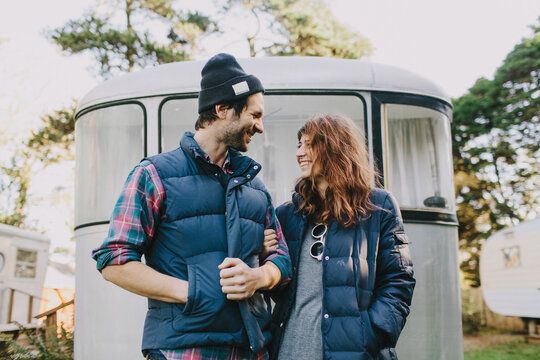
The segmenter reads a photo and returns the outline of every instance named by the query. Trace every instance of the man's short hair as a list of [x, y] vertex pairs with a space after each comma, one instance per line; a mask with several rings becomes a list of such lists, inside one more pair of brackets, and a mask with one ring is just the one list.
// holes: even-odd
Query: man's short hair
[[[200, 113], [198, 118], [195, 124], [195, 130], [200, 130], [198, 129], [204, 128], [214, 122], [218, 118], [214, 105], [210, 108]], [[232, 108], [237, 116], [239, 116], [247, 106], [247, 101], [248, 97], [244, 97], [239, 99], [235, 100], [222, 104], [226, 106], [228, 109]]]

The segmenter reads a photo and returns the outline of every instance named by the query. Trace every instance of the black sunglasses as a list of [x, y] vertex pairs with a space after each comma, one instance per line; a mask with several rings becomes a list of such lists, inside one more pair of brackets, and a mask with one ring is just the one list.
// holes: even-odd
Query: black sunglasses
[[312, 230], [312, 237], [317, 240], [312, 244], [310, 250], [310, 254], [313, 258], [319, 260], [317, 261], [322, 261], [323, 254], [325, 242], [325, 239], [327, 231], [327, 225], [323, 224], [317, 224]]

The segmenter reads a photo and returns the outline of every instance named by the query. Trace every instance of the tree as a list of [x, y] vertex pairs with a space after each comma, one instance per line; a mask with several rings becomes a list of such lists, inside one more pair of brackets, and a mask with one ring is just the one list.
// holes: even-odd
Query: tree
[[[106, 78], [118, 72], [130, 72], [146, 66], [190, 59], [197, 49], [201, 36], [218, 30], [214, 22], [198, 12], [184, 12], [173, 9], [173, 0], [122, 0], [115, 2], [116, 6], [108, 10], [106, 15], [99, 15], [99, 8], [77, 20], [70, 20], [63, 26], [48, 32], [48, 37], [61, 47], [64, 53], [70, 55], [88, 52], [93, 55], [99, 67], [99, 75]], [[32, 135], [27, 145], [36, 152], [46, 154], [42, 160], [50, 163], [73, 157], [74, 127], [74, 116], [77, 103], [74, 99], [71, 107], [55, 111], [42, 117], [44, 126]], [[157, 41], [147, 28], [141, 28], [140, 24], [147, 24], [148, 20], [157, 21], [167, 29], [165, 41]], [[121, 26], [115, 22], [119, 12], [126, 23]]]
[[0, 190], [3, 195], [3, 202], [0, 206], [0, 223], [25, 228], [26, 210], [29, 198], [28, 193], [33, 174], [38, 173], [49, 165], [65, 160], [74, 160], [74, 116], [76, 104], [72, 106], [42, 117], [43, 127], [32, 133], [30, 138], [20, 147], [16, 148], [8, 163], [0, 166]]
[[[123, 0], [115, 2], [116, 6], [109, 10], [106, 15], [99, 15], [97, 9], [78, 20], [70, 20], [63, 26], [56, 29], [49, 33], [49, 37], [60, 46], [65, 53], [70, 55], [85, 52], [91, 53], [99, 66], [99, 74], [105, 78], [120, 72], [129, 72], [146, 66], [191, 59], [202, 36], [217, 30], [214, 23], [208, 17], [196, 12], [175, 11], [172, 0]], [[152, 35], [148, 29], [141, 26], [150, 22], [167, 29], [163, 35], [163, 41], [154, 40], [156, 36]], [[125, 23], [121, 27], [114, 22], [120, 12], [121, 17], [125, 19]]]
[[[279, 56], [288, 55], [319, 56], [356, 59], [372, 54], [373, 49], [368, 39], [340, 24], [332, 14], [327, 4], [322, 0], [226, 0], [223, 5], [224, 10], [228, 13], [233, 6], [241, 6], [251, 13], [256, 20], [257, 28], [252, 34], [246, 34], [251, 56], [255, 56], [258, 52], [262, 51], [269, 55], [275, 55]], [[264, 39], [260, 33], [265, 24], [274, 36], [270, 39]], [[256, 47], [256, 41], [263, 42], [268, 45]]]
[[[6, 110], [6, 118], [2, 120], [2, 125], [0, 131], [0, 146], [2, 149], [2, 156], [0, 156], [0, 223], [6, 224], [19, 227], [23, 227], [26, 218], [25, 209], [28, 197], [28, 191], [31, 175], [31, 167], [30, 162], [24, 155], [25, 149], [20, 144], [20, 134], [10, 126], [14, 122], [20, 110], [17, 106], [9, 105], [14, 108]], [[5, 99], [7, 92], [0, 91], [0, 97]], [[0, 38], [0, 46], [8, 40]], [[7, 102], [10, 103], [10, 97]]]
[[[199, 50], [202, 38], [218, 31], [217, 22], [198, 12], [175, 10], [173, 0], [117, 0], [106, 9], [97, 7], [78, 20], [70, 20], [65, 25], [46, 32], [47, 37], [56, 44], [67, 55], [90, 53], [96, 61], [97, 72], [103, 79], [119, 73], [133, 71], [146, 66], [191, 59]], [[323, 0], [216, 0], [225, 11], [236, 5], [240, 5], [254, 16], [260, 29], [262, 25], [268, 25], [269, 40], [257, 32], [246, 35], [252, 57], [258, 52], [274, 55], [299, 55], [359, 58], [372, 52], [371, 44], [367, 39], [339, 24]], [[30, 178], [37, 170], [60, 161], [73, 159], [75, 114], [76, 104], [75, 100], [72, 106], [44, 115], [42, 127], [33, 133], [25, 144], [27, 148], [14, 154], [10, 164], [0, 168], [0, 190], [10, 189], [13, 196], [9, 205], [0, 210], [0, 221], [20, 226], [24, 225]]]
[[24, 227], [24, 222], [26, 218], [26, 214], [25, 210], [28, 199], [28, 189], [31, 178], [32, 168], [31, 160], [24, 156], [24, 152], [18, 150], [12, 157], [9, 164], [0, 166], [0, 190], [3, 200], [0, 206], [0, 223], [18, 227]]
[[[172, 0], [123, 0], [115, 2], [115, 6], [105, 9], [106, 15], [100, 15], [99, 7], [78, 20], [70, 20], [63, 26], [49, 31], [45, 34], [68, 55], [72, 55], [87, 52], [93, 55], [96, 60], [99, 75], [104, 78], [122, 72], [129, 72], [146, 66], [190, 59], [198, 48], [200, 39], [206, 34], [216, 31], [217, 27], [209, 18], [197, 12], [175, 11]], [[70, 106], [42, 116], [42, 127], [33, 132], [22, 148], [14, 152], [9, 163], [0, 167], [0, 190], [7, 195], [4, 203], [0, 204], [0, 222], [21, 227], [25, 226], [28, 191], [32, 175], [50, 165], [61, 161], [74, 159], [74, 132], [77, 101], [75, 99]], [[144, 27], [149, 21], [166, 29], [161, 40], [154, 40], [156, 36]], [[118, 25], [118, 18], [124, 19], [124, 25]]]
[[466, 94], [454, 100], [453, 151], [458, 209], [460, 247], [466, 256], [460, 267], [471, 286], [479, 286], [479, 255], [482, 243], [493, 233], [506, 227], [540, 215], [540, 164], [537, 160], [540, 155], [540, 26], [533, 26], [533, 36], [524, 39], [508, 54], [503, 63], [496, 71], [492, 81], [481, 77]]
[[41, 119], [43, 126], [33, 133], [26, 143], [27, 149], [46, 166], [64, 160], [74, 160], [74, 144], [75, 114], [77, 102], [74, 100], [71, 106], [55, 111], [51, 114], [45, 114]]

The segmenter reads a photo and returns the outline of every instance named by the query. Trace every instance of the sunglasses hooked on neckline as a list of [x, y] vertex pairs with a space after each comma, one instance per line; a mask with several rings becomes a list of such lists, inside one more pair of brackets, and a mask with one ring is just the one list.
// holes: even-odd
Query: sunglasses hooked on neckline
[[312, 230], [312, 237], [317, 240], [311, 244], [310, 251], [310, 255], [315, 259], [322, 262], [323, 253], [324, 251], [325, 241], [327, 230], [327, 225], [321, 223], [314, 226]]

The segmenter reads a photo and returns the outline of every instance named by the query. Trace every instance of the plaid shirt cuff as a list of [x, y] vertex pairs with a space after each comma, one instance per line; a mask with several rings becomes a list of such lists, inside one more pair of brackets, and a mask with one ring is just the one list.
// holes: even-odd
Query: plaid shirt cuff
[[271, 261], [277, 266], [281, 273], [281, 280], [278, 286], [280, 287], [285, 285], [292, 280], [292, 265], [287, 245], [278, 220], [269, 194], [267, 194], [269, 201], [269, 205], [266, 217], [265, 229], [275, 229], [278, 242], [278, 248], [270, 253], [264, 260], [264, 263]]

